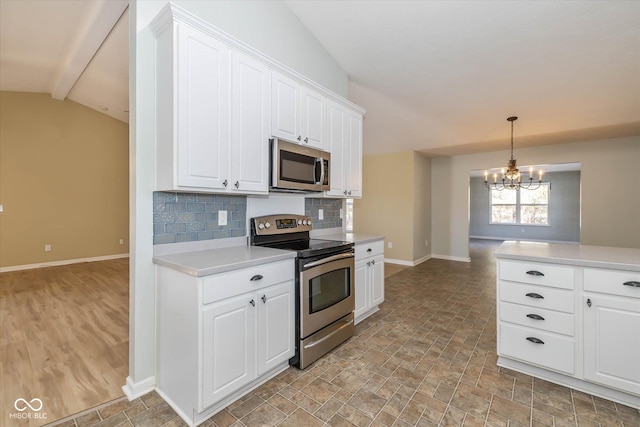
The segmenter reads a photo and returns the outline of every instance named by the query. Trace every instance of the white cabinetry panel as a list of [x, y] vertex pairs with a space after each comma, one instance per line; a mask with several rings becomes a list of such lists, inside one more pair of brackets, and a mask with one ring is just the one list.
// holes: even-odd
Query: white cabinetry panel
[[293, 285], [292, 281], [271, 287], [259, 292], [257, 333], [258, 347], [258, 375], [266, 372], [294, 355], [295, 351], [294, 333], [295, 319]]
[[375, 242], [355, 245], [355, 299], [354, 322], [358, 323], [370, 315], [378, 311], [378, 307], [384, 300], [384, 241], [377, 241]]

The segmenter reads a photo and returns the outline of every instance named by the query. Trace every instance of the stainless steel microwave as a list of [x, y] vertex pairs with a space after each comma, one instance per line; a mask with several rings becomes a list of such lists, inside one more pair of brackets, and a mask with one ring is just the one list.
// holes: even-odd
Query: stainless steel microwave
[[331, 153], [275, 138], [270, 140], [271, 150], [271, 173], [270, 188], [275, 191], [324, 191], [330, 189], [330, 179], [329, 174]]

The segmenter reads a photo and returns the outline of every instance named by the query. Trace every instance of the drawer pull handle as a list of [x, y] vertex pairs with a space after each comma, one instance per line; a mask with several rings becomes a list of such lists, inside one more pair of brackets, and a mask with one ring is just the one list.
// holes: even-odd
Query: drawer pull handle
[[367, 252], [372, 252], [372, 250], [373, 249], [369, 248], [368, 247]]
[[525, 339], [533, 343], [538, 344], [543, 344], [545, 343], [541, 340], [537, 338], [533, 337], [528, 337]]
[[531, 270], [526, 272], [527, 275], [538, 276], [543, 276], [545, 275], [541, 272], [533, 270]]
[[544, 321], [545, 320], [544, 317], [541, 316], [536, 314], [527, 314], [526, 317], [527, 317], [534, 320], [540, 320]]
[[537, 293], [527, 293], [526, 296], [529, 297], [536, 299], [543, 299], [545, 298], [541, 295]]
[[640, 288], [640, 282], [636, 281], [629, 281], [622, 284], [625, 286], [629, 286], [633, 287]]
[[259, 274], [258, 274], [251, 277], [250, 281], [257, 281], [263, 279], [263, 276]]

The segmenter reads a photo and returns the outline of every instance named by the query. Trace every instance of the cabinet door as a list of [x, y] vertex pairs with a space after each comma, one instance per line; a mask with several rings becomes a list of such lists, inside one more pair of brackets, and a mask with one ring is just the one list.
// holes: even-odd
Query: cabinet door
[[640, 300], [601, 296], [596, 294], [585, 294], [584, 299], [584, 379], [640, 395]]
[[369, 273], [369, 266], [366, 264], [371, 260], [368, 258], [364, 260], [358, 261], [355, 266], [355, 284], [354, 288], [355, 296], [355, 303], [354, 316], [356, 320], [361, 315], [367, 312], [368, 308], [369, 292], [367, 284]]
[[286, 361], [295, 354], [294, 332], [295, 318], [294, 287], [294, 281], [290, 281], [267, 288], [258, 292], [258, 322], [257, 326], [258, 358], [258, 376]]
[[371, 290], [371, 308], [380, 304], [384, 301], [384, 257], [380, 255], [376, 256], [372, 259], [371, 274], [371, 284], [370, 282]]
[[324, 149], [325, 131], [325, 98], [320, 94], [306, 87], [301, 87], [300, 93], [301, 97], [301, 104], [300, 119], [301, 117], [300, 131], [302, 142], [319, 149]]
[[202, 313], [202, 362], [200, 408], [202, 410], [224, 397], [234, 392], [244, 385], [256, 378], [255, 365], [255, 337], [256, 305], [255, 294], [245, 294], [206, 306]]
[[229, 136], [229, 89], [230, 85], [229, 72], [229, 51], [225, 45], [194, 29], [181, 25], [177, 29], [177, 65], [176, 88], [177, 127], [175, 131], [177, 138], [177, 184], [181, 187], [195, 187], [216, 189], [225, 188], [224, 181], [228, 179], [229, 159], [228, 148], [230, 143]]
[[233, 52], [232, 57], [232, 144], [231, 148], [232, 170], [229, 186], [233, 191], [268, 193], [269, 153], [269, 123], [270, 91], [270, 70], [261, 63], [241, 54]]
[[291, 141], [301, 141], [299, 130], [299, 93], [300, 87], [298, 83], [280, 74], [272, 72], [272, 85], [271, 132], [273, 136], [285, 139]]
[[345, 108], [338, 104], [330, 101], [327, 104], [327, 142], [326, 147], [331, 154], [330, 171], [330, 190], [326, 193], [331, 196], [346, 196], [347, 185], [346, 173], [348, 173], [349, 162], [348, 157], [346, 125], [347, 123], [347, 114]]
[[362, 197], [362, 146], [363, 142], [362, 135], [362, 128], [363, 126], [362, 115], [352, 111], [348, 111], [348, 131], [349, 163], [347, 167], [348, 186], [347, 184], [348, 197], [358, 198]]

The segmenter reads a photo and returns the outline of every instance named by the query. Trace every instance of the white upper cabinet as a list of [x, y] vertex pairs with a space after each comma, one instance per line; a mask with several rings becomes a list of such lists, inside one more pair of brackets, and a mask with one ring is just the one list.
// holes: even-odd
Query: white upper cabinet
[[327, 148], [331, 153], [331, 165], [330, 184], [331, 188], [326, 195], [335, 197], [358, 198], [362, 197], [362, 115], [335, 102], [327, 101]]
[[[252, 194], [269, 194], [269, 138], [275, 137], [331, 152], [336, 185], [330, 195], [344, 197], [360, 197], [362, 156], [362, 114], [363, 110], [215, 28], [189, 12], [170, 2], [159, 13], [149, 26], [155, 41], [155, 79], [156, 93], [155, 103], [156, 119], [156, 191], [165, 191]], [[327, 105], [329, 101], [341, 108], [342, 120], [339, 126], [343, 141], [329, 141], [328, 133], [333, 131], [327, 124]]]
[[229, 171], [228, 155], [230, 130], [229, 121], [229, 81], [229, 49], [222, 43], [186, 25], [174, 24], [161, 33], [156, 40], [157, 56], [157, 190], [190, 189], [225, 189], [224, 182], [228, 179]]
[[231, 156], [232, 160], [231, 189], [244, 192], [267, 192], [269, 183], [269, 144], [270, 70], [261, 63], [245, 55], [234, 52], [232, 56], [232, 109]]
[[279, 73], [273, 72], [272, 83], [272, 101], [271, 132], [273, 136], [308, 145], [324, 150], [325, 118], [325, 97], [319, 93]]
[[270, 70], [262, 63], [234, 50], [215, 38], [184, 23], [173, 23], [156, 36], [157, 50], [157, 157], [156, 174], [157, 190], [198, 191], [224, 193], [266, 194], [268, 190], [269, 146]]

